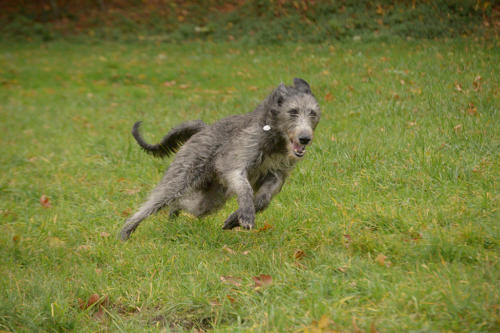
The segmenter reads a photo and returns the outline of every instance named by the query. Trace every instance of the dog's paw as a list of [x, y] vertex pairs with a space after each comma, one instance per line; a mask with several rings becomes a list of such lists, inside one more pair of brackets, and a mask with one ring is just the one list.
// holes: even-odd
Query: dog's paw
[[234, 228], [240, 226], [238, 219], [238, 211], [236, 211], [229, 216], [224, 223], [223, 229], [225, 230], [229, 230]]
[[239, 217], [238, 215], [239, 225], [243, 228], [249, 230], [254, 228], [255, 226], [255, 213], [251, 212], [247, 213], [243, 212], [240, 212]]
[[129, 231], [124, 228], [119, 234], [118, 237], [120, 240], [125, 241], [129, 239], [130, 237], [131, 231]]

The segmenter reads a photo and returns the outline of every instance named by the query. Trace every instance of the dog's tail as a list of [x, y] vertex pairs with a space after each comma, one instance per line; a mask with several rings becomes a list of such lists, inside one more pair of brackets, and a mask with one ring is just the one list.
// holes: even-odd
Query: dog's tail
[[205, 128], [207, 126], [202, 120], [195, 120], [183, 123], [169, 131], [163, 138], [160, 143], [154, 145], [146, 143], [140, 134], [139, 129], [141, 121], [135, 123], [132, 130], [132, 134], [137, 142], [146, 152], [155, 156], [156, 157], [164, 157], [169, 155], [174, 152], [193, 135]]

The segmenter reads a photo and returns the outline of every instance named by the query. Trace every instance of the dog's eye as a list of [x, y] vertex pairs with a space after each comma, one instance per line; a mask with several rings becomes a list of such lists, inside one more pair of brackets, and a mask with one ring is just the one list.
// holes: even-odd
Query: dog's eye
[[309, 116], [314, 118], [315, 116], [316, 118], [317, 114], [314, 110], [310, 110], [309, 112]]
[[296, 109], [292, 109], [288, 111], [289, 115], [292, 117], [297, 117], [299, 113], [300, 112]]

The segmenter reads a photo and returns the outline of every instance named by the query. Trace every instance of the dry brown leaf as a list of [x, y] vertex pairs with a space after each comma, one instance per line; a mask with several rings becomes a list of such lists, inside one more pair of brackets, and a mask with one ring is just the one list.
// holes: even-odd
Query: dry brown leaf
[[214, 300], [210, 300], [209, 303], [212, 306], [219, 306], [223, 305], [216, 299], [212, 299]]
[[346, 267], [338, 267], [337, 270], [343, 273], [346, 273], [347, 269]]
[[469, 103], [468, 106], [467, 111], [469, 115], [476, 115], [477, 113], [477, 108], [473, 103]]
[[378, 264], [382, 266], [387, 267], [391, 266], [392, 263], [386, 259], [388, 259], [388, 257], [382, 254], [378, 254], [375, 260]]
[[474, 91], [479, 91], [481, 88], [481, 80], [482, 80], [481, 76], [477, 75], [479, 76], [476, 76], [473, 82], [473, 87]]
[[300, 250], [296, 250], [294, 254], [294, 258], [297, 260], [301, 260], [305, 255], [304, 251], [303, 251], [299, 249]]
[[262, 227], [258, 229], [258, 232], [266, 231], [267, 230], [273, 228], [273, 226], [267, 223], [265, 223]]
[[329, 326], [331, 321], [328, 317], [327, 315], [323, 315], [318, 322], [317, 326], [321, 329], [325, 329]]
[[80, 307], [83, 311], [84, 310], [88, 308], [98, 302], [100, 298], [98, 294], [94, 294], [90, 295], [87, 301], [88, 302], [85, 302], [80, 299], [79, 298]]
[[124, 189], [123, 192], [130, 195], [133, 195], [139, 192], [140, 192], [140, 188], [135, 188], [131, 189]]
[[47, 208], [51, 207], [51, 203], [49, 197], [44, 194], [40, 197], [40, 203], [43, 207]]
[[259, 276], [255, 276], [251, 278], [255, 281], [255, 285], [254, 287], [255, 289], [268, 286], [272, 284], [272, 278], [270, 275], [260, 274]]
[[48, 240], [49, 246], [55, 248], [63, 247], [65, 245], [65, 241], [62, 240], [57, 237], [49, 237]]
[[125, 209], [121, 212], [122, 217], [123, 216], [124, 217], [128, 217], [130, 214], [131, 216], [132, 210], [130, 207]]
[[238, 287], [242, 286], [241, 285], [241, 278], [232, 276], [221, 276], [220, 278], [221, 282], [226, 283], [224, 284], [228, 284]]
[[329, 92], [325, 95], [325, 101], [326, 101], [328, 102], [333, 100], [334, 99], [333, 95]]
[[350, 235], [349, 234], [345, 234], [343, 235], [344, 237], [344, 245], [346, 248], [350, 248], [349, 247], [352, 242], [352, 239]]
[[455, 90], [457, 90], [457, 91], [462, 93], [464, 92], [460, 84], [459, 83], [455, 83]]
[[456, 133], [460, 132], [462, 129], [462, 124], [457, 124], [459, 125], [454, 126], [454, 128], [453, 128]]
[[360, 329], [357, 325], [355, 317], [353, 317], [352, 320], [352, 332], [355, 333], [364, 333], [364, 331]]
[[226, 295], [227, 299], [229, 300], [231, 304], [234, 304], [236, 301], [236, 299], [230, 295]]
[[171, 87], [176, 85], [176, 81], [174, 80], [172, 81], [167, 81], [162, 84], [167, 87]]
[[229, 254], [235, 254], [237, 253], [226, 245], [224, 245], [222, 249], [224, 251]]
[[86, 302], [79, 298], [78, 301], [80, 309], [85, 310], [91, 307], [94, 307], [99, 306], [99, 311], [102, 311], [101, 307], [103, 306], [107, 306], [109, 303], [109, 298], [107, 295], [103, 295], [102, 297], [95, 293], [91, 294]]
[[80, 245], [77, 249], [77, 251], [86, 250], [84, 251], [89, 250], [93, 247], [90, 245], [84, 244], [86, 245]]
[[190, 86], [190, 84], [182, 84], [178, 87], [181, 89], [188, 89]]
[[110, 236], [111, 235], [107, 232], [104, 231], [100, 233], [100, 236], [104, 238], [106, 238]]

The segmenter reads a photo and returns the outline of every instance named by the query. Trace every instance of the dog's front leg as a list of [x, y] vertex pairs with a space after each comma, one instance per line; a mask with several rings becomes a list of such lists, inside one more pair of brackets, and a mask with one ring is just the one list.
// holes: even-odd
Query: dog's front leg
[[255, 227], [255, 207], [253, 197], [253, 190], [248, 180], [247, 176], [246, 171], [240, 170], [234, 170], [227, 179], [228, 186], [230, 190], [236, 194], [239, 207], [233, 218], [237, 217], [238, 223], [240, 226], [246, 229], [251, 229]]
[[[255, 196], [254, 201], [255, 211], [259, 212], [267, 208], [271, 200], [275, 194], [279, 193], [285, 181], [286, 175], [280, 172], [269, 172], [264, 179], [262, 184], [258, 190]], [[224, 223], [223, 229], [232, 229], [239, 226], [238, 215], [239, 217], [239, 209], [229, 216]]]

